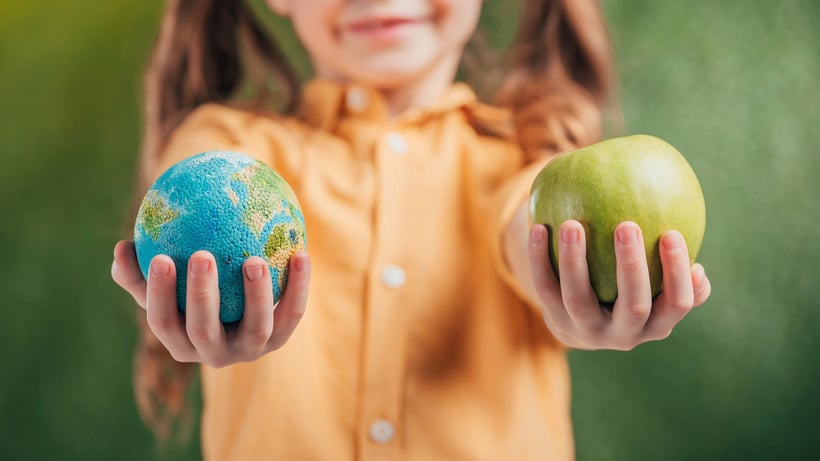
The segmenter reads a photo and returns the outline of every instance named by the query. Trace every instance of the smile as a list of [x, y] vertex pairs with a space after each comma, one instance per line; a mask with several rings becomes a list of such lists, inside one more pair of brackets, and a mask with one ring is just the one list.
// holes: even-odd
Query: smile
[[364, 37], [385, 39], [390, 38], [397, 38], [405, 31], [415, 26], [424, 24], [428, 22], [427, 18], [380, 17], [379, 17], [374, 17], [352, 22], [345, 27], [348, 32], [352, 34]]

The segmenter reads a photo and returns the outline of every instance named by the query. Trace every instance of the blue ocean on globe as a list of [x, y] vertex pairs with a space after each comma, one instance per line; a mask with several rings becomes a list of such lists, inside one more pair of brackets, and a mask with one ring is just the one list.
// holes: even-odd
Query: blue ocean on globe
[[244, 297], [242, 265], [250, 256], [259, 256], [267, 261], [273, 284], [274, 301], [278, 302], [286, 285], [288, 262], [293, 252], [306, 248], [306, 234], [304, 218], [294, 192], [283, 178], [268, 165], [244, 154], [227, 151], [211, 151], [192, 156], [172, 166], [158, 178], [145, 195], [137, 215], [134, 232], [134, 240], [140, 269], [147, 280], [151, 258], [163, 253], [173, 259], [177, 272], [177, 296], [179, 309], [185, 313], [188, 258], [197, 250], [206, 250], [212, 253], [217, 263], [220, 293], [220, 320], [225, 323], [240, 321], [244, 311]]

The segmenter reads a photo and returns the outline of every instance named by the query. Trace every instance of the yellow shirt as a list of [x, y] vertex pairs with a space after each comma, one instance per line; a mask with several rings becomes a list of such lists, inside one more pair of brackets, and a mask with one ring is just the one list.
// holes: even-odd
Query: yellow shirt
[[458, 83], [434, 106], [389, 119], [383, 100], [377, 92], [315, 80], [305, 85], [299, 117], [285, 117], [212, 105], [201, 106], [173, 133], [159, 172], [182, 158], [204, 151], [222, 149], [247, 153], [272, 165], [294, 188], [305, 215], [313, 271], [306, 315], [285, 346], [252, 363], [217, 369], [202, 367], [204, 407], [201, 445], [206, 460], [450, 460], [568, 460], [574, 457], [569, 404], [569, 374], [564, 351], [548, 331], [538, 310], [525, 300], [509, 274], [501, 254], [501, 232], [527, 194], [540, 165], [526, 165], [519, 149], [507, 140], [482, 134], [474, 127], [503, 121], [503, 111], [479, 104], [469, 87]]

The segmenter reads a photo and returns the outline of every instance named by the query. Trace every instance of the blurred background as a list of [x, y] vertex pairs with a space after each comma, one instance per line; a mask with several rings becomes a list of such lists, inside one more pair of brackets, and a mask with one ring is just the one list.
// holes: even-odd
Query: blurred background
[[[650, 133], [668, 140], [687, 156], [701, 180], [708, 206], [707, 236], [700, 258], [712, 279], [713, 297], [684, 321], [666, 342], [646, 344], [629, 353], [571, 352], [578, 460], [816, 460], [820, 449], [820, 299], [820, 180], [820, 2], [809, 0], [748, 0], [665, 2], [650, 0], [603, 0], [619, 65], [623, 109], [628, 133]], [[131, 388], [132, 351], [136, 338], [133, 305], [109, 278], [113, 246], [130, 224], [129, 208], [139, 139], [141, 73], [163, 9], [160, 1], [137, 2], [5, 0], [0, 5], [0, 310], [0, 460], [171, 460], [199, 458], [198, 435], [160, 452], [138, 417]], [[488, 1], [483, 22], [496, 46], [509, 39], [515, 12], [505, 0]], [[269, 25], [288, 38], [288, 26], [268, 17]]]

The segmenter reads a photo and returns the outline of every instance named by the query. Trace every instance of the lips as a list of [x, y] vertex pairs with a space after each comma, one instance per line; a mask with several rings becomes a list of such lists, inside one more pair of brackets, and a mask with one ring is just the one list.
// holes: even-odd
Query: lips
[[397, 17], [373, 17], [351, 22], [347, 25], [346, 29], [351, 32], [356, 33], [363, 33], [365, 34], [401, 28], [401, 27], [423, 23], [427, 19], [423, 18]]

